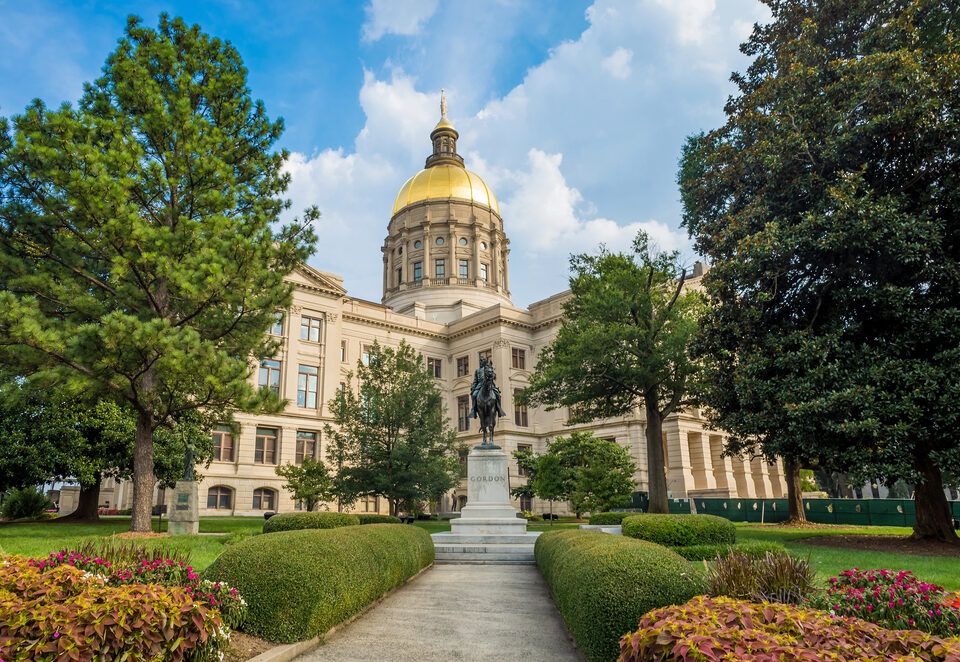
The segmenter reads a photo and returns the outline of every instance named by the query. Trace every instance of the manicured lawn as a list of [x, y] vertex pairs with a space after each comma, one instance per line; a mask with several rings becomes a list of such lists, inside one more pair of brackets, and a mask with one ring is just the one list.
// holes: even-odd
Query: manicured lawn
[[737, 541], [758, 540], [782, 543], [792, 554], [810, 558], [815, 565], [821, 578], [825, 581], [840, 571], [857, 567], [863, 569], [885, 568], [896, 570], [910, 570], [923, 581], [938, 584], [949, 590], [960, 590], [960, 558], [925, 556], [832, 548], [802, 544], [798, 539], [816, 536], [850, 534], [890, 535], [907, 536], [913, 531], [908, 527], [859, 527], [828, 529], [809, 529], [789, 530], [770, 527], [745, 526], [737, 524]]
[[[0, 546], [5, 552], [37, 558], [83, 541], [128, 531], [130, 526], [130, 517], [108, 517], [95, 524], [63, 523], [52, 521], [33, 523], [0, 523]], [[197, 570], [205, 568], [225, 549], [222, 543], [223, 536], [172, 536], [163, 538], [139, 540], [144, 544], [189, 552], [191, 565]], [[204, 533], [230, 533], [242, 531], [258, 532], [262, 529], [263, 517], [209, 517], [200, 519], [200, 531]], [[162, 530], [166, 530], [167, 521], [163, 520]]]

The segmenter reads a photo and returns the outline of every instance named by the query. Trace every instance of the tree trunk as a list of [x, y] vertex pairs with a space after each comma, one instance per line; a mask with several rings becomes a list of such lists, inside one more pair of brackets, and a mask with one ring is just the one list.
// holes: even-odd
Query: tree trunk
[[646, 418], [647, 463], [648, 479], [649, 506], [648, 511], [652, 513], [669, 513], [662, 432], [662, 421], [657, 405], [657, 398], [648, 394], [644, 399]]
[[788, 505], [788, 520], [792, 522], [806, 522], [800, 479], [800, 465], [798, 461], [784, 457], [784, 466], [786, 474]]
[[68, 515], [57, 520], [62, 522], [69, 521], [77, 521], [94, 522], [99, 521], [99, 499], [101, 484], [101, 478], [97, 476], [94, 484], [85, 486], [81, 484], [80, 489], [77, 506], [75, 510]]
[[952, 527], [952, 517], [943, 487], [943, 481], [940, 469], [931, 459], [929, 451], [923, 448], [918, 448], [914, 460], [914, 466], [921, 477], [915, 489], [915, 498], [916, 521], [912, 539], [931, 539], [960, 544], [960, 540]]
[[133, 483], [133, 503], [131, 525], [131, 532], [151, 532], [151, 512], [153, 492], [155, 481], [154, 473], [153, 416], [151, 411], [142, 410], [138, 412], [134, 450]]

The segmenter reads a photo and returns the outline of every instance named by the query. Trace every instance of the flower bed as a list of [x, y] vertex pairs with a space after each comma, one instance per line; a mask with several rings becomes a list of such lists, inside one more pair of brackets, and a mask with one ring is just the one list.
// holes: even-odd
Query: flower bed
[[136, 584], [110, 586], [103, 577], [68, 564], [40, 567], [38, 563], [15, 556], [6, 556], [0, 563], [0, 660], [11, 661], [96, 660], [132, 659], [205, 662], [220, 659], [229, 641], [229, 631], [223, 628], [219, 612], [197, 601], [182, 587]]
[[852, 569], [840, 573], [838, 577], [831, 578], [826, 594], [814, 601], [815, 605], [843, 616], [854, 616], [889, 628], [906, 629], [916, 629], [947, 637], [960, 636], [960, 601], [945, 594], [942, 587], [920, 581], [910, 571], [895, 571], [883, 569], [871, 570]]
[[754, 662], [852, 660], [909, 660], [913, 662], [957, 662], [960, 658], [960, 642], [944, 640], [917, 630], [892, 630], [855, 618], [833, 616], [826, 612], [780, 604], [741, 602], [733, 599], [698, 596], [683, 605], [652, 610], [641, 618], [637, 631], [622, 636], [619, 662], [643, 662], [654, 660], [661, 662], [739, 660], [750, 660]]

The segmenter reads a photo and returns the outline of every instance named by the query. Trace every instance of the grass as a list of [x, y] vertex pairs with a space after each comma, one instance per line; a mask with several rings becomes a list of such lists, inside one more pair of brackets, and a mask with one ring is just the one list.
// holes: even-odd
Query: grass
[[[0, 523], [0, 548], [7, 553], [33, 557], [41, 557], [83, 541], [128, 531], [130, 527], [130, 517], [107, 517], [96, 523], [60, 523], [55, 521]], [[198, 570], [205, 568], [223, 551], [222, 536], [201, 536], [181, 535], [154, 539], [148, 538], [137, 541], [146, 545], [189, 552], [191, 565]], [[200, 519], [199, 530], [203, 533], [231, 533], [245, 531], [260, 532], [264, 521], [262, 517], [205, 517]], [[166, 530], [166, 519], [161, 529]], [[154, 518], [154, 531], [157, 526]]]
[[782, 543], [791, 553], [804, 557], [808, 557], [815, 566], [821, 579], [825, 581], [841, 571], [855, 567], [866, 569], [884, 568], [898, 570], [910, 570], [923, 581], [940, 585], [950, 591], [960, 590], [960, 558], [925, 556], [869, 551], [859, 551], [802, 544], [799, 539], [820, 536], [847, 534], [893, 535], [904, 536], [912, 533], [912, 529], [905, 527], [861, 527], [818, 529], [801, 529], [793, 530], [753, 525], [748, 526], [737, 524], [737, 542], [756, 540]]

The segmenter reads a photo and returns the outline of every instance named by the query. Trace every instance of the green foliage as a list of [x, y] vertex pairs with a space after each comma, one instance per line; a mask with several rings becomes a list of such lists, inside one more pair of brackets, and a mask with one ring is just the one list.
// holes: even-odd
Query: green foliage
[[703, 579], [689, 563], [668, 549], [658, 545], [595, 531], [564, 530], [544, 533], [537, 539], [535, 547], [536, 562], [552, 592], [558, 607], [579, 648], [590, 662], [611, 662], [616, 659], [617, 643], [621, 635], [635, 627], [641, 616], [651, 609], [672, 604], [680, 604], [704, 590]]
[[6, 660], [46, 662], [68, 659], [149, 659], [188, 660], [199, 662], [219, 660], [229, 641], [229, 633], [221, 634], [221, 620], [216, 609], [201, 604], [183, 588], [144, 585], [104, 586], [102, 582], [69, 564], [42, 571], [19, 557], [9, 556], [0, 567], [0, 658]]
[[736, 542], [736, 529], [733, 523], [724, 518], [712, 515], [696, 514], [667, 515], [662, 514], [632, 514], [622, 521], [623, 535], [668, 546], [683, 546], [707, 544], [732, 544]]
[[696, 291], [683, 291], [685, 271], [681, 269], [678, 253], [658, 253], [650, 249], [646, 235], [640, 232], [634, 241], [632, 254], [611, 253], [602, 247], [598, 255], [579, 254], [571, 257], [571, 297], [564, 305], [564, 316], [556, 338], [541, 353], [529, 385], [520, 399], [552, 409], [563, 406], [570, 408], [572, 424], [625, 415], [643, 405], [646, 415], [651, 507], [662, 513], [668, 509], [661, 431], [662, 420], [686, 403], [687, 393], [700, 365], [688, 358], [688, 347], [697, 328], [702, 299]]
[[321, 461], [305, 455], [300, 466], [289, 463], [275, 468], [278, 476], [285, 478], [283, 488], [289, 491], [294, 500], [301, 501], [305, 504], [308, 511], [312, 511], [320, 502], [328, 500], [333, 497], [333, 484], [326, 465]]
[[815, 478], [814, 471], [810, 469], [800, 469], [799, 475], [800, 479], [800, 488], [801, 492], [815, 492], [819, 490]]
[[149, 564], [159, 561], [171, 561], [179, 567], [185, 566], [189, 561], [189, 553], [173, 548], [147, 546], [134, 540], [127, 540], [110, 537], [102, 537], [65, 547], [50, 557], [76, 557], [98, 559], [109, 564], [115, 570], [133, 570], [144, 563]]
[[672, 547], [673, 551], [691, 561], [713, 560], [719, 557], [724, 558], [735, 551], [753, 558], [763, 557], [768, 553], [787, 553], [786, 548], [781, 544], [772, 542], [754, 541], [749, 541], [733, 544], [707, 544]]
[[739, 91], [726, 102], [727, 123], [710, 133], [688, 139], [679, 175], [686, 225], [698, 248], [714, 265], [704, 281], [710, 303], [696, 351], [710, 371], [701, 398], [712, 425], [731, 432], [729, 451], [751, 450], [757, 443], [768, 458], [779, 456], [831, 471], [855, 471], [857, 479], [892, 481], [900, 476], [917, 485], [917, 535], [955, 540], [942, 488], [945, 471], [960, 468], [956, 431], [960, 406], [960, 255], [960, 157], [952, 145], [960, 126], [960, 41], [956, 33], [956, 6], [934, 0], [865, 2], [769, 0], [772, 22], [754, 31], [742, 50], [755, 58], [746, 73], [733, 75]]
[[247, 632], [271, 641], [290, 642], [308, 639], [321, 634], [356, 613], [391, 589], [399, 585], [433, 562], [434, 548], [428, 533], [419, 527], [391, 524], [374, 524], [333, 529], [292, 531], [252, 537], [228, 548], [202, 575], [212, 581], [224, 581], [237, 588], [248, 601], [250, 612], [244, 627]]
[[623, 519], [629, 516], [637, 514], [633, 512], [599, 512], [592, 514], [589, 518], [589, 524], [594, 525], [620, 525]]
[[361, 513], [354, 516], [358, 518], [360, 525], [371, 524], [390, 523], [397, 524], [401, 523], [400, 518], [394, 516], [370, 513]]
[[768, 552], [761, 555], [752, 554], [744, 550], [733, 549], [725, 555], [716, 557], [708, 572], [709, 595], [722, 596], [746, 600], [798, 604], [814, 596], [818, 591], [815, 585], [815, 571], [809, 560], [788, 554], [784, 551]]
[[52, 502], [40, 491], [32, 487], [12, 490], [0, 505], [0, 516], [9, 519], [38, 519], [49, 509], [53, 506]]
[[219, 541], [224, 545], [231, 545], [246, 539], [247, 538], [254, 535], [259, 535], [259, 532], [253, 531], [236, 531], [224, 536]]
[[263, 533], [305, 529], [318, 529], [333, 528], [358, 525], [360, 522], [357, 516], [345, 513], [333, 512], [294, 512], [274, 515], [264, 522]]
[[[614, 441], [595, 438], [591, 432], [574, 432], [567, 437], [559, 437], [548, 444], [546, 453], [539, 456], [522, 456], [519, 460], [532, 467], [532, 476], [528, 484], [533, 495], [546, 500], [568, 500], [577, 516], [586, 511], [600, 511], [627, 504], [636, 485], [633, 479], [636, 467], [628, 451]], [[514, 453], [519, 456], [527, 451]]]
[[436, 381], [425, 368], [423, 357], [403, 340], [396, 349], [373, 344], [368, 365], [358, 361], [356, 376], [349, 374], [347, 384], [329, 404], [337, 427], [325, 426], [328, 439], [328, 461], [335, 470], [334, 493], [343, 505], [352, 503], [361, 496], [380, 496], [386, 498], [394, 515], [404, 508], [413, 512], [422, 503], [437, 499], [459, 483], [459, 465], [456, 435], [443, 412], [442, 395]]
[[888, 628], [899, 629], [915, 629], [944, 637], [954, 637], [960, 635], [960, 605], [950, 604], [942, 587], [921, 581], [909, 571], [895, 571], [882, 569], [868, 570], [853, 569], [842, 572], [836, 577], [831, 578], [826, 593], [815, 598], [811, 604], [827, 610], [832, 610], [839, 615], [860, 618]]
[[[825, 612], [782, 604], [756, 604], [729, 599], [698, 596], [683, 605], [658, 609], [643, 616], [636, 631], [622, 637], [619, 662], [679, 662], [694, 659], [710, 662], [742, 658], [745, 650], [755, 660], [914, 660], [920, 662], [948, 662], [960, 656], [960, 643], [941, 640], [915, 630], [888, 630], [867, 622], [851, 618], [836, 618]], [[696, 658], [691, 657], [691, 642], [695, 642]]]
[[288, 202], [281, 198], [291, 178], [282, 171], [287, 152], [274, 148], [284, 126], [270, 121], [261, 102], [252, 101], [241, 59], [233, 46], [163, 14], [155, 31], [132, 18], [97, 80], [86, 86], [79, 104], [50, 110], [37, 100], [22, 114], [0, 124], [0, 364], [48, 383], [72, 383], [89, 392], [129, 403], [137, 411], [133, 528], [147, 531], [153, 478], [153, 430], [177, 423], [185, 412], [200, 410], [224, 420], [229, 409], [276, 410], [281, 405], [270, 391], [255, 391], [249, 378], [255, 362], [276, 352], [279, 343], [265, 333], [277, 313], [290, 307], [292, 286], [283, 278], [310, 255], [316, 237], [310, 226], [319, 213], [309, 209], [303, 222], [273, 229]]

